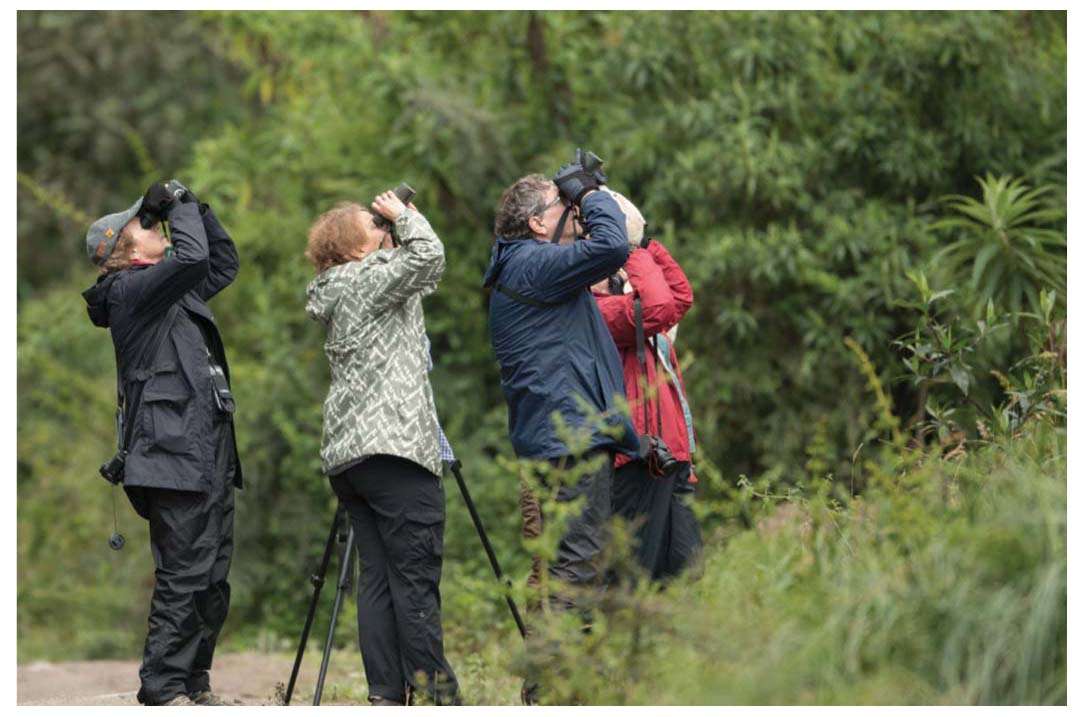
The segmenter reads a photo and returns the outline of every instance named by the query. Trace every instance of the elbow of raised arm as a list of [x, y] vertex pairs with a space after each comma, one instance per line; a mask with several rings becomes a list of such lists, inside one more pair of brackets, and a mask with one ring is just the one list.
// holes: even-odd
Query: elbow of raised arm
[[671, 284], [670, 288], [673, 295], [678, 304], [682, 305], [682, 310], [687, 310], [694, 302], [694, 294], [690, 284], [686, 280], [679, 283]]
[[211, 265], [208, 257], [202, 257], [204, 258], [194, 260], [189, 263], [189, 268], [188, 270], [192, 276], [202, 278], [209, 276], [211, 271]]
[[621, 259], [622, 264], [628, 260], [631, 252], [631, 248], [627, 240], [626, 234], [624, 232], [620, 232], [618, 238], [617, 251]]
[[414, 242], [410, 246], [415, 249], [421, 264], [427, 269], [442, 272], [446, 265], [445, 249], [442, 243], [437, 239], [428, 241]]
[[175, 243], [172, 258], [180, 264], [191, 265], [202, 265], [209, 270], [210, 260], [210, 255], [206, 242], [200, 243], [192, 241], [184, 241], [183, 243]]
[[239, 272], [239, 263], [233, 262], [224, 267], [219, 269], [218, 272], [222, 277], [225, 285], [231, 284], [236, 278]]
[[694, 302], [694, 297], [692, 289], [689, 285], [686, 290], [678, 293], [674, 292], [674, 298], [676, 310], [678, 315], [678, 319], [682, 317], [692, 306]]
[[178, 253], [173, 256], [178, 264], [176, 276], [183, 277], [182, 281], [191, 282], [197, 282], [206, 278], [211, 275], [211, 265], [209, 257], [189, 254], [184, 256]]
[[436, 280], [439, 280], [442, 276], [446, 268], [446, 260], [442, 250], [439, 255], [434, 260], [431, 265], [431, 270], [434, 275]]
[[670, 301], [663, 303], [643, 307], [643, 320], [645, 333], [652, 335], [667, 330], [677, 323], [680, 317], [680, 312], [674, 302]]
[[608, 270], [607, 275], [613, 274], [626, 264], [628, 260], [630, 252], [629, 244], [625, 241], [614, 247], [612, 251], [608, 254], [608, 260], [606, 264]]

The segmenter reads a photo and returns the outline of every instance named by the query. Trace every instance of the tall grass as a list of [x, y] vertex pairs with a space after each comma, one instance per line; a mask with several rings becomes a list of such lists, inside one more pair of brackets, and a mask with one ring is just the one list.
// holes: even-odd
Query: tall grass
[[754, 529], [736, 534], [723, 545], [709, 543], [701, 573], [658, 590], [644, 587], [610, 590], [600, 601], [595, 629], [585, 634], [572, 618], [547, 625], [551, 655], [525, 652], [518, 665], [545, 669], [546, 700], [552, 703], [643, 704], [1064, 704], [1066, 699], [1066, 459], [1064, 430], [1037, 424], [1013, 441], [988, 445], [954, 459], [898, 457], [874, 466], [869, 491], [855, 500], [824, 479], [795, 499], [762, 512]]

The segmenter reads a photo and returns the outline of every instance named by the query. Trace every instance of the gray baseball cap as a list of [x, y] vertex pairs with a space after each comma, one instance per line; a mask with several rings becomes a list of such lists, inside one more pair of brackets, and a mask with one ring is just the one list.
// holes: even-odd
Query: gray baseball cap
[[89, 259], [96, 265], [100, 265], [108, 259], [122, 230], [129, 221], [137, 216], [141, 208], [143, 200], [141, 196], [131, 207], [124, 211], [104, 216], [96, 220], [90, 227], [86, 236], [86, 247]]

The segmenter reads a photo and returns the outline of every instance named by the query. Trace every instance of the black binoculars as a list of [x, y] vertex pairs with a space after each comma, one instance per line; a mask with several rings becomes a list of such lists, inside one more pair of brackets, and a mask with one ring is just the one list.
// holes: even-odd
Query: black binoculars
[[[405, 182], [401, 182], [392, 192], [401, 200], [404, 205], [408, 205], [412, 199], [416, 194], [415, 190]], [[387, 228], [391, 226], [391, 222], [379, 214], [373, 214], [373, 220], [376, 225], [381, 228]]]

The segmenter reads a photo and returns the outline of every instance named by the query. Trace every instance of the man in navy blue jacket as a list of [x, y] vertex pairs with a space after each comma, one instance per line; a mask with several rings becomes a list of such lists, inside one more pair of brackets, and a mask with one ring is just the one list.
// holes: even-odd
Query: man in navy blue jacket
[[[620, 356], [588, 287], [616, 272], [625, 263], [629, 251], [623, 214], [610, 194], [598, 191], [596, 179], [576, 163], [563, 168], [554, 182], [538, 174], [521, 178], [502, 194], [495, 224], [496, 241], [484, 282], [492, 290], [488, 330], [500, 366], [502, 387], [507, 401], [511, 442], [519, 458], [547, 460], [565, 471], [581, 461], [591, 461], [589, 471], [574, 484], [558, 487], [558, 503], [587, 496], [584, 510], [569, 526], [547, 571], [552, 578], [579, 585], [601, 582], [596, 561], [604, 545], [605, 525], [610, 518], [614, 452], [637, 455], [638, 441], [632, 421], [617, 408], [617, 398], [625, 395]], [[521, 500], [525, 536], [534, 537], [542, 532], [539, 505], [524, 485]], [[572, 450], [559, 435], [551, 417], [558, 412], [566, 425], [589, 436], [585, 452]], [[576, 241], [576, 220], [566, 221], [574, 210], [590, 239]], [[606, 416], [601, 422], [588, 420], [590, 411]], [[532, 584], [540, 579], [536, 560]]]

